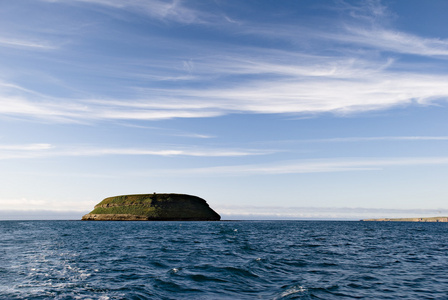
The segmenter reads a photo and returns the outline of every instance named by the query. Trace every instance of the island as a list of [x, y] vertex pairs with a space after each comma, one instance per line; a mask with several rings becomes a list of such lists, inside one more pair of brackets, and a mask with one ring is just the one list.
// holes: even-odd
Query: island
[[81, 220], [88, 221], [219, 221], [221, 216], [212, 209], [211, 209], [205, 200], [196, 196], [182, 194], [166, 193], [158, 194], [147, 194], [125, 195], [110, 197], [105, 199], [95, 206], [93, 211], [83, 216]]
[[394, 222], [448, 222], [448, 217], [429, 217], [425, 218], [390, 218], [370, 219], [365, 219], [360, 221], [370, 221], [389, 222], [387, 221]]

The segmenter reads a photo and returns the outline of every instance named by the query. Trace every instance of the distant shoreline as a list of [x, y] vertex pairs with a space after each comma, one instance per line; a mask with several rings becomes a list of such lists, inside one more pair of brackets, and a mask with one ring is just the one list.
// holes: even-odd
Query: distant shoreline
[[387, 222], [448, 222], [448, 217], [430, 217], [426, 218], [390, 218], [370, 219], [364, 219], [360, 221], [368, 221]]

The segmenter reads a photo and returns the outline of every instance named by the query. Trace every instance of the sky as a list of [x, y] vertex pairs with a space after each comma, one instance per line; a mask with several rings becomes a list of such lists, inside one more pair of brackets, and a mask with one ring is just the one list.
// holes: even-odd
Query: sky
[[79, 219], [104, 198], [116, 195], [150, 193], [185, 193], [202, 197], [225, 219], [356, 219], [382, 217], [418, 217], [448, 215], [448, 17], [448, 2], [444, 0], [370, 1], [317, 1], [217, 0], [213, 1], [107, 0], [16, 0], [0, 2], [0, 219]]

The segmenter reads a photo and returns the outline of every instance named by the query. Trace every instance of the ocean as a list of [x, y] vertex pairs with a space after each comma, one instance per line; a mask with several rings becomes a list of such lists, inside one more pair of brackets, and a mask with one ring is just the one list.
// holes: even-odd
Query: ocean
[[448, 299], [448, 223], [365, 222], [335, 221], [228, 221], [206, 222], [92, 222], [70, 221], [0, 221], [0, 299], [236, 299]]

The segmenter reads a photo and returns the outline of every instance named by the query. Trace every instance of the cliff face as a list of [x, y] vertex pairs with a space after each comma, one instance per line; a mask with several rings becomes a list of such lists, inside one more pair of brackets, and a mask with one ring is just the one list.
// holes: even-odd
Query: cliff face
[[210, 208], [204, 199], [194, 196], [182, 194], [155, 194], [125, 195], [107, 198], [95, 206], [93, 211], [83, 216], [81, 220], [118, 221], [212, 221], [220, 220], [220, 215]]

